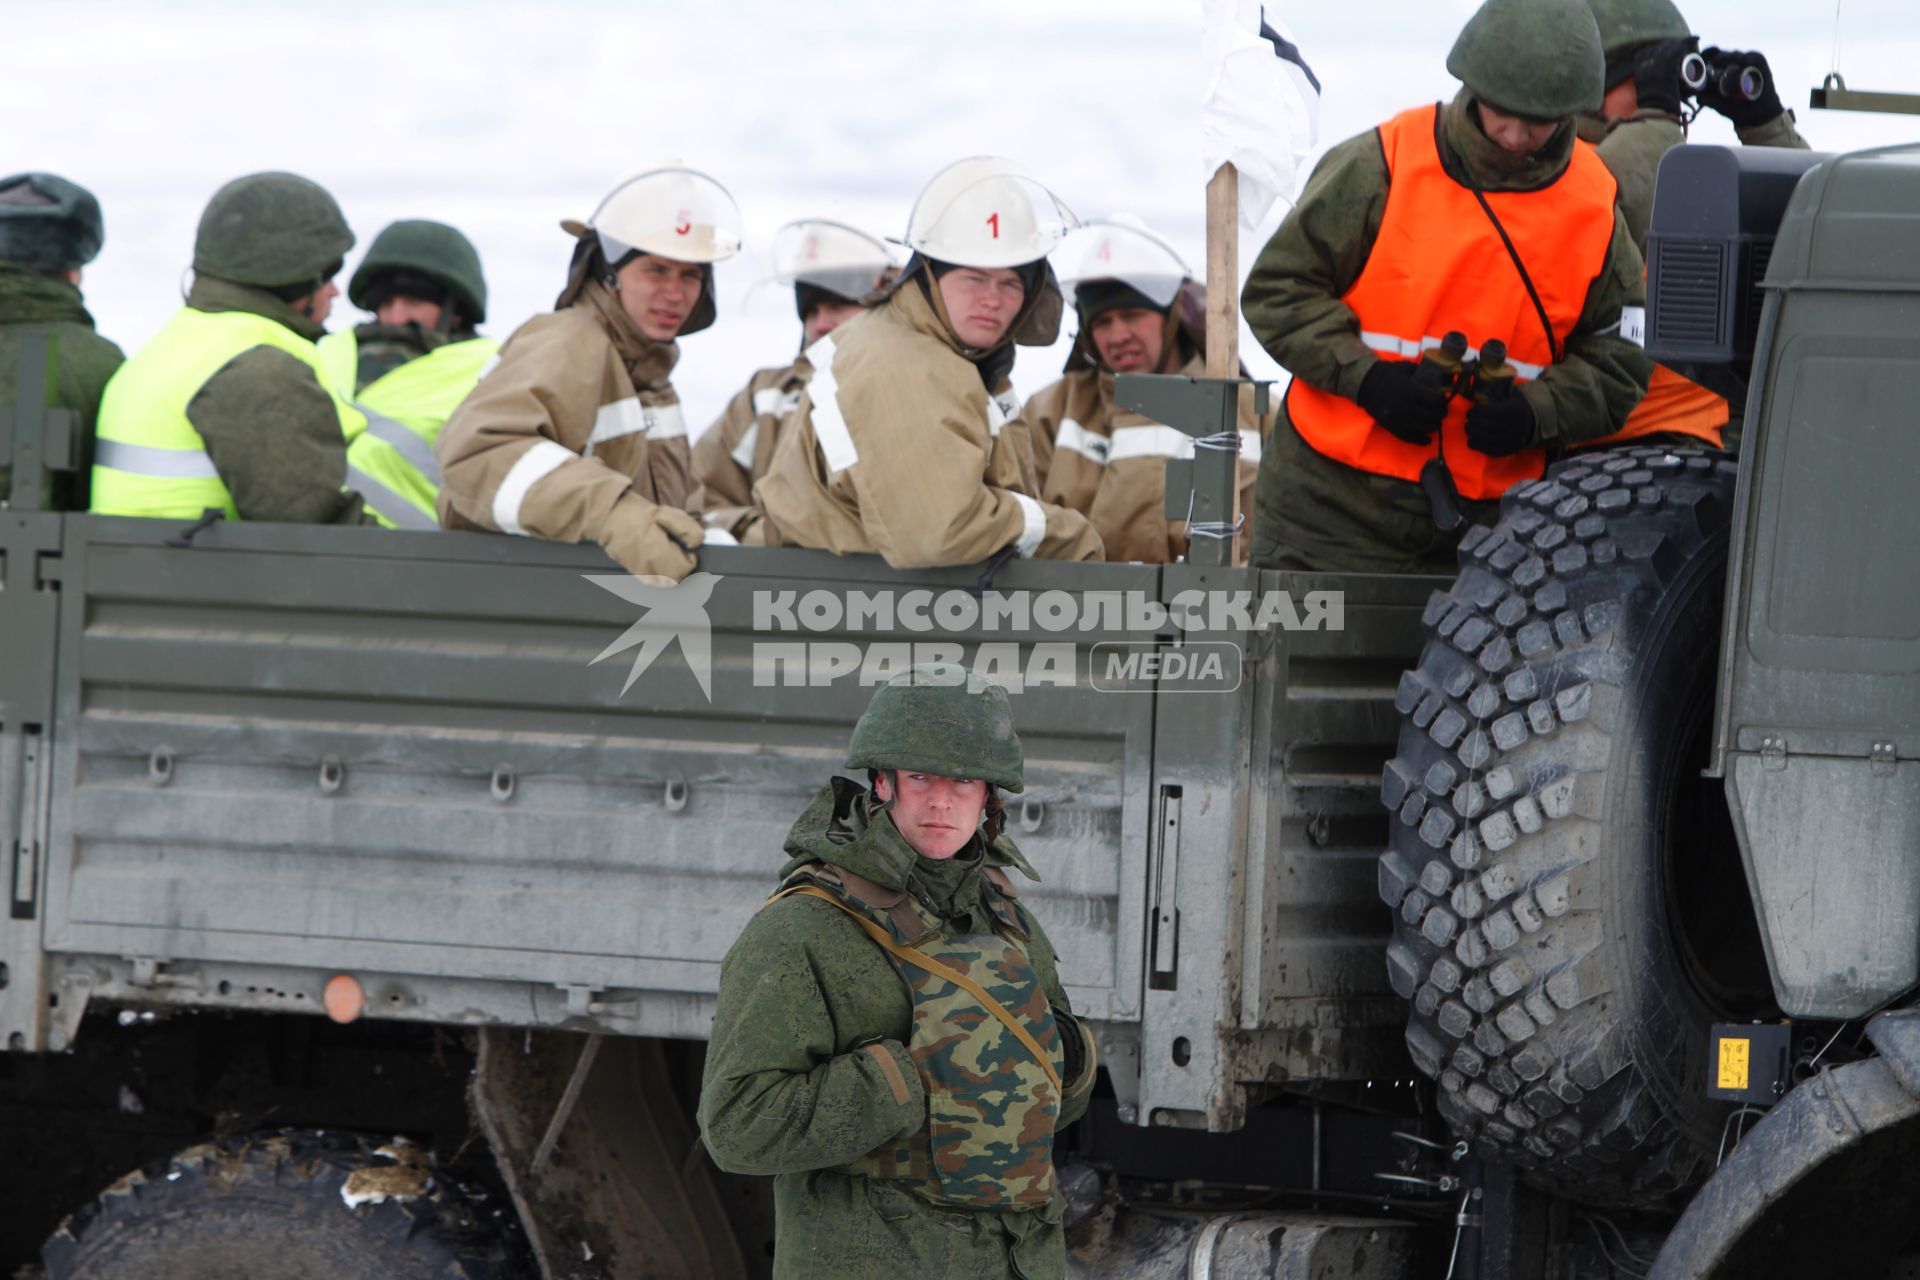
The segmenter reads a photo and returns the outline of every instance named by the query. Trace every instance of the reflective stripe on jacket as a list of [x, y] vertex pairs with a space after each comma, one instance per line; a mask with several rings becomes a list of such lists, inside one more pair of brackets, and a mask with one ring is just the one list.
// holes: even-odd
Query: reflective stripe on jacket
[[431, 529], [440, 527], [434, 508], [442, 477], [434, 446], [444, 422], [468, 395], [497, 355], [499, 343], [483, 337], [443, 345], [388, 372], [354, 395], [358, 366], [356, 334], [350, 330], [327, 335], [318, 347], [335, 389], [350, 397], [367, 418], [367, 429], [351, 441], [348, 451], [348, 484], [362, 495], [367, 510], [388, 527]]
[[366, 427], [365, 417], [338, 396], [324, 374], [315, 345], [274, 320], [241, 311], [207, 312], [183, 306], [143, 350], [121, 367], [107, 386], [100, 410], [91, 487], [91, 509], [98, 514], [192, 519], [209, 509], [221, 509], [229, 520], [240, 518], [233, 500], [186, 411], [200, 389], [232, 359], [261, 345], [281, 350], [313, 368], [320, 385], [332, 395], [344, 435], [350, 437]]
[[[1040, 498], [1087, 514], [1102, 539], [1108, 560], [1167, 564], [1187, 554], [1186, 520], [1166, 515], [1166, 462], [1195, 457], [1194, 438], [1115, 404], [1113, 375], [1103, 369], [1077, 368], [1030, 398], [1025, 409], [1040, 454], [1044, 436], [1048, 461]], [[1267, 424], [1253, 414], [1251, 389], [1244, 389], [1239, 420], [1240, 456], [1240, 512], [1252, 520], [1253, 494]], [[1186, 376], [1205, 376], [1204, 362], [1197, 355], [1177, 371]], [[1251, 538], [1243, 533], [1242, 546], [1251, 545]]]
[[[1615, 181], [1589, 145], [1576, 142], [1566, 171], [1541, 190], [1484, 194], [1525, 266], [1555, 334], [1551, 343], [1502, 237], [1470, 188], [1454, 180], [1443, 166], [1438, 138], [1440, 107], [1426, 106], [1401, 113], [1377, 130], [1390, 179], [1381, 227], [1361, 274], [1341, 300], [1357, 317], [1361, 340], [1383, 360], [1416, 360], [1451, 331], [1464, 332], [1473, 351], [1491, 339], [1502, 339], [1523, 382], [1539, 377], [1578, 325], [1590, 289], [1606, 266], [1615, 223]], [[1390, 434], [1353, 401], [1295, 380], [1288, 390], [1287, 410], [1300, 435], [1319, 453], [1361, 470], [1413, 481], [1440, 445], [1412, 445]], [[1494, 459], [1468, 448], [1465, 432], [1466, 401], [1455, 399], [1441, 429], [1446, 459], [1464, 498], [1495, 498], [1514, 484], [1543, 474], [1545, 454], [1536, 449]]]

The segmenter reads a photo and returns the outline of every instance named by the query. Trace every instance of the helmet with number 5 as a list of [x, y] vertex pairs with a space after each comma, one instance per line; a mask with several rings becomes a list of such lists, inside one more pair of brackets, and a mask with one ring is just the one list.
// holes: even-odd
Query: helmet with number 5
[[972, 268], [1008, 268], [1024, 266], [1045, 258], [1078, 223], [1078, 219], [1058, 197], [1009, 159], [995, 157], [973, 157], [953, 163], [935, 175], [919, 195], [909, 220], [906, 242], [916, 253], [934, 261]]

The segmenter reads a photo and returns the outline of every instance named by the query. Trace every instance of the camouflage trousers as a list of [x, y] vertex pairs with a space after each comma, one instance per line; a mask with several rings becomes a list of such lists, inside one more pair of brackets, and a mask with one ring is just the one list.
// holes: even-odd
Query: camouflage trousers
[[[1467, 525], [1449, 534], [1434, 527], [1430, 505], [1418, 483], [1368, 473], [1323, 456], [1306, 443], [1288, 420], [1283, 403], [1263, 452], [1256, 488], [1253, 561], [1257, 568], [1299, 571], [1455, 575], [1455, 551]], [[1498, 515], [1498, 500], [1460, 502], [1469, 523], [1492, 524]]]

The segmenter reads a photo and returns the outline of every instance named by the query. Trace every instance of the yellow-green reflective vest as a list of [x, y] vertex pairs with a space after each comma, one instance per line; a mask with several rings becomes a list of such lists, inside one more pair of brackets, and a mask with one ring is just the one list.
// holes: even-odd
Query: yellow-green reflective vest
[[238, 509], [187, 415], [187, 406], [204, 385], [233, 358], [260, 345], [282, 350], [313, 368], [322, 386], [332, 394], [345, 436], [365, 429], [365, 418], [333, 392], [322, 370], [315, 345], [276, 321], [246, 312], [206, 312], [183, 306], [144, 349], [120, 367], [106, 387], [98, 415], [91, 492], [91, 511], [109, 515], [194, 519], [210, 508], [221, 510], [228, 519], [239, 519]]
[[351, 442], [348, 452], [348, 485], [362, 495], [366, 510], [387, 527], [438, 529], [434, 505], [442, 478], [433, 446], [445, 421], [476, 384], [499, 350], [494, 339], [478, 338], [447, 344], [393, 369], [355, 395], [352, 390], [357, 377], [357, 338], [352, 331], [327, 335], [320, 344], [323, 363], [341, 393], [351, 397], [368, 422], [366, 431]]

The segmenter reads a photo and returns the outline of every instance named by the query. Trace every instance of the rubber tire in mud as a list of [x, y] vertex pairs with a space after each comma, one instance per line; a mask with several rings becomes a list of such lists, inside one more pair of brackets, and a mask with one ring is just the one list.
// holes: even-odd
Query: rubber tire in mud
[[[1402, 718], [1397, 754], [1384, 769], [1382, 799], [1395, 814], [1379, 873], [1380, 895], [1396, 911], [1387, 962], [1392, 987], [1413, 1004], [1406, 1039], [1417, 1067], [1436, 1080], [1439, 1110], [1484, 1156], [1519, 1168], [1528, 1180], [1591, 1205], [1655, 1205], [1705, 1175], [1727, 1108], [1703, 1096], [1707, 1029], [1719, 1014], [1688, 977], [1663, 881], [1662, 808], [1700, 767], [1675, 740], [1683, 707], [1696, 735], [1709, 729], [1721, 623], [1735, 464], [1723, 453], [1638, 447], [1575, 456], [1506, 496], [1497, 525], [1471, 530], [1460, 549], [1461, 575], [1425, 608], [1426, 643], [1417, 668], [1404, 674], [1395, 701]], [[1703, 891], [1736, 912], [1748, 893], [1735, 857], [1723, 856]]]
[[[526, 1274], [500, 1226], [477, 1208], [464, 1190], [381, 1153], [384, 1142], [345, 1134], [289, 1131], [195, 1146], [122, 1179], [86, 1208], [68, 1217], [42, 1250], [46, 1280], [462, 1280], [506, 1280]], [[396, 1192], [423, 1189], [423, 1194], [359, 1200], [385, 1178]]]

